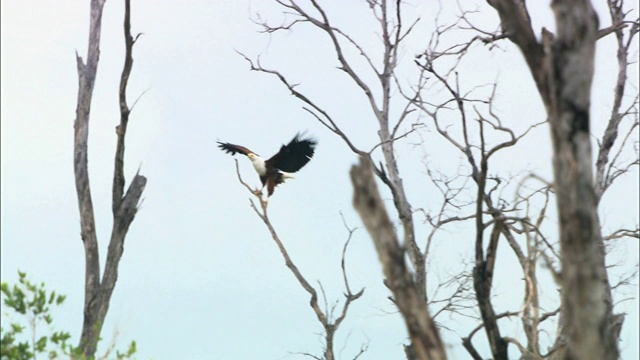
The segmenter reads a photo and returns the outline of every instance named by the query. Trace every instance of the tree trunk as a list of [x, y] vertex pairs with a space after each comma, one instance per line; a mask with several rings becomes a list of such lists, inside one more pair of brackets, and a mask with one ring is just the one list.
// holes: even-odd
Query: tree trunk
[[560, 231], [562, 262], [562, 310], [566, 322], [567, 344], [565, 359], [618, 359], [617, 340], [610, 328], [612, 317], [611, 291], [605, 267], [605, 257], [597, 209], [597, 199], [594, 191], [592, 153], [589, 130], [590, 120], [590, 98], [594, 67], [595, 44], [598, 37], [598, 18], [589, 0], [554, 0], [551, 5], [556, 17], [557, 32], [556, 37], [543, 29], [542, 43], [538, 43], [531, 28], [531, 23], [523, 0], [490, 0], [489, 2], [499, 13], [504, 30], [523, 52], [547, 110], [553, 146], [553, 163]]
[[394, 226], [389, 217], [373, 177], [371, 160], [362, 156], [358, 165], [351, 166], [350, 176], [354, 190], [353, 203], [373, 241], [381, 263], [387, 284], [394, 296], [394, 301], [405, 321], [411, 342], [411, 353], [416, 359], [425, 360], [446, 360], [447, 356], [437, 328], [427, 308], [426, 299], [422, 294], [417, 285], [405, 262], [405, 250], [399, 243]]
[[120, 103], [121, 117], [117, 132], [118, 140], [116, 148], [112, 205], [113, 217], [113, 225], [104, 272], [101, 279], [98, 246], [94, 213], [89, 183], [88, 164], [88, 139], [90, 111], [93, 89], [97, 73], [98, 64], [102, 14], [105, 0], [91, 0], [90, 30], [86, 65], [80, 56], [76, 56], [79, 81], [78, 99], [74, 127], [74, 170], [81, 222], [81, 235], [84, 245], [86, 266], [84, 316], [81, 336], [78, 346], [84, 358], [94, 358], [101, 332], [109, 307], [110, 301], [118, 275], [118, 265], [123, 253], [126, 234], [137, 212], [139, 203], [146, 184], [146, 178], [138, 174], [134, 176], [125, 195], [124, 190], [124, 142], [130, 110], [126, 102], [126, 88], [132, 64], [131, 50], [135, 41], [130, 32], [130, 0], [125, 0], [125, 15], [124, 28], [126, 49], [125, 62], [120, 84]]

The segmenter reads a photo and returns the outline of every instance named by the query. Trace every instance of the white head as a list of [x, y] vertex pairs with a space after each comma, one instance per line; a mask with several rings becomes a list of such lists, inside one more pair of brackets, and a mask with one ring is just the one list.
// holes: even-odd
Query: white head
[[247, 156], [251, 161], [258, 175], [262, 176], [266, 174], [266, 169], [265, 160], [256, 154], [250, 152]]

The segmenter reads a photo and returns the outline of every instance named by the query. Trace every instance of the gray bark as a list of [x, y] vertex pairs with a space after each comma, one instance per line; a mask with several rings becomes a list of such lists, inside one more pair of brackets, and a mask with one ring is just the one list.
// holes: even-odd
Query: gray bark
[[115, 161], [113, 196], [113, 212], [114, 220], [105, 269], [101, 279], [98, 246], [95, 221], [88, 174], [88, 137], [91, 100], [96, 77], [98, 64], [102, 14], [105, 0], [91, 0], [91, 7], [89, 43], [86, 63], [77, 55], [77, 65], [79, 80], [78, 100], [74, 125], [74, 172], [81, 222], [81, 236], [84, 244], [86, 265], [85, 274], [85, 296], [83, 326], [78, 347], [85, 358], [94, 358], [96, 349], [118, 275], [118, 265], [123, 253], [124, 240], [129, 227], [135, 216], [147, 179], [139, 174], [135, 175], [127, 191], [123, 195], [124, 183], [123, 167], [124, 149], [124, 138], [130, 110], [126, 104], [126, 85], [132, 67], [131, 49], [134, 42], [130, 33], [130, 8], [129, 1], [125, 0], [125, 40], [127, 49], [120, 89], [121, 121], [117, 131], [118, 137]]
[[354, 189], [353, 203], [373, 241], [382, 265], [387, 284], [394, 296], [394, 301], [405, 320], [411, 341], [410, 353], [412, 358], [424, 360], [429, 359], [435, 360], [447, 358], [439, 333], [427, 308], [426, 299], [418, 288], [413, 276], [408, 270], [405, 261], [405, 251], [400, 245], [393, 225], [386, 210], [373, 176], [372, 170], [373, 166], [368, 158], [361, 156], [359, 165], [354, 165], [350, 172], [351, 179]]
[[592, 165], [592, 153], [589, 130], [590, 120], [590, 97], [594, 68], [595, 43], [598, 38], [598, 20], [590, 2], [586, 0], [554, 0], [551, 5], [556, 17], [557, 32], [555, 36], [543, 30], [542, 43], [537, 42], [523, 0], [490, 0], [489, 2], [498, 12], [502, 21], [503, 30], [522, 51], [532, 74], [547, 111], [553, 146], [553, 165], [559, 218], [562, 265], [562, 311], [567, 333], [567, 346], [563, 356], [568, 359], [618, 359], [617, 339], [610, 329], [612, 315], [611, 291], [606, 272], [603, 245], [597, 209], [597, 197], [594, 189]]

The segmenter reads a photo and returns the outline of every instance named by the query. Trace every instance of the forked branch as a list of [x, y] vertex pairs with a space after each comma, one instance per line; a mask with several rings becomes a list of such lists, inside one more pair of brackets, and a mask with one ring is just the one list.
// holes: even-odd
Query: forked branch
[[[335, 334], [343, 320], [346, 318], [350, 305], [364, 294], [364, 288], [354, 294], [351, 290], [347, 278], [345, 267], [346, 250], [351, 238], [353, 230], [349, 229], [349, 235], [343, 249], [341, 264], [345, 286], [345, 299], [339, 316], [333, 320], [331, 314], [334, 312], [327, 309], [323, 311], [319, 303], [317, 291], [306, 279], [291, 258], [287, 250], [272, 224], [267, 214], [268, 202], [262, 198], [261, 194], [257, 190], [253, 190], [242, 178], [240, 174], [237, 160], [235, 160], [236, 168], [236, 172], [240, 183], [254, 196], [258, 199], [260, 206], [260, 210], [255, 204], [253, 200], [250, 200], [250, 206], [267, 227], [282, 256], [285, 260], [285, 264], [305, 291], [311, 296], [310, 304], [318, 320], [322, 325], [325, 331], [325, 346], [323, 359], [328, 360], [334, 360], [335, 358], [333, 345]], [[300, 353], [314, 358], [321, 358], [307, 353]]]
[[88, 154], [88, 138], [90, 107], [98, 65], [101, 24], [104, 0], [91, 0], [91, 7], [89, 43], [86, 66], [78, 55], [77, 58], [79, 84], [78, 99], [74, 129], [75, 133], [74, 152], [74, 168], [81, 223], [81, 235], [84, 243], [86, 267], [84, 316], [82, 332], [78, 346], [86, 358], [94, 358], [102, 327], [109, 308], [110, 301], [118, 276], [118, 266], [124, 250], [124, 241], [129, 228], [138, 210], [147, 179], [136, 173], [125, 194], [124, 163], [125, 134], [130, 111], [126, 103], [126, 89], [133, 62], [131, 54], [134, 42], [130, 30], [130, 0], [125, 0], [124, 28], [125, 42], [125, 63], [122, 74], [119, 92], [121, 116], [120, 124], [117, 128], [117, 139], [112, 197], [113, 225], [104, 272], [101, 279], [96, 228], [91, 197], [87, 162]]

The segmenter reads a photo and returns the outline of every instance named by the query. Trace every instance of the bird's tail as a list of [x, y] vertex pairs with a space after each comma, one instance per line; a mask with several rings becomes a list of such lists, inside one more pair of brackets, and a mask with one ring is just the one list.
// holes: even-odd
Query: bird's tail
[[288, 179], [294, 179], [295, 177], [296, 176], [292, 173], [291, 173], [280, 171], [282, 181], [284, 181]]

